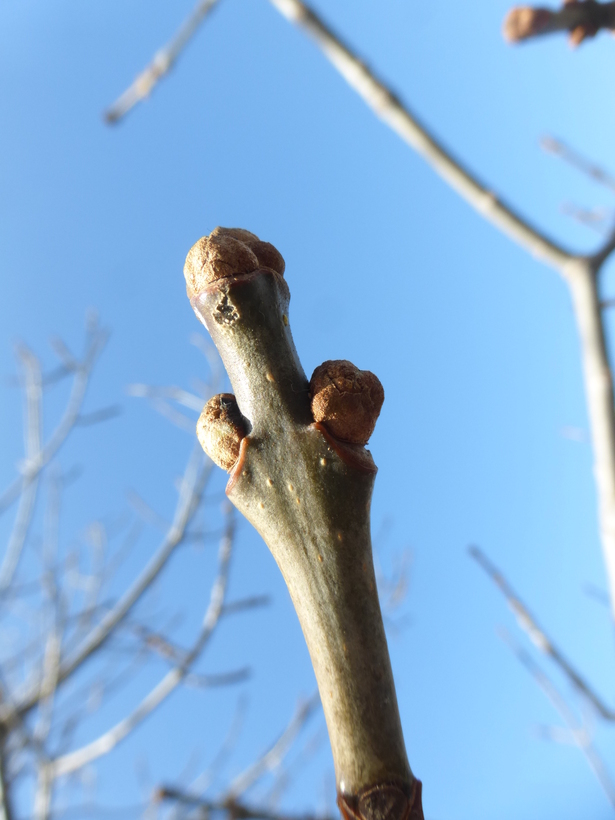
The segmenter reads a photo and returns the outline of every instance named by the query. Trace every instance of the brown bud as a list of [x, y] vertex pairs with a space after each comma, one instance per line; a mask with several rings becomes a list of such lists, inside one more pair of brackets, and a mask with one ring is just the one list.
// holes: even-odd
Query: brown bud
[[529, 38], [538, 34], [550, 21], [553, 14], [550, 10], [542, 8], [520, 7], [515, 7], [508, 12], [503, 25], [503, 32], [504, 38], [510, 42], [517, 42]]
[[346, 360], [326, 361], [314, 370], [310, 383], [310, 390], [312, 414], [316, 422], [322, 423], [332, 435], [342, 440], [356, 444], [366, 444], [372, 434], [384, 400], [384, 390], [378, 378], [369, 371], [362, 371]]
[[229, 473], [238, 460], [241, 441], [246, 435], [246, 426], [233, 394], [220, 394], [211, 398], [205, 405], [197, 423], [197, 437], [204, 451], [216, 464]]
[[269, 268], [282, 275], [285, 268], [284, 260], [275, 247], [269, 243], [260, 241], [257, 236], [244, 229], [230, 229], [217, 227], [209, 236], [202, 237], [191, 249], [187, 256], [184, 268], [188, 297], [191, 298], [218, 280], [250, 273], [261, 268]]

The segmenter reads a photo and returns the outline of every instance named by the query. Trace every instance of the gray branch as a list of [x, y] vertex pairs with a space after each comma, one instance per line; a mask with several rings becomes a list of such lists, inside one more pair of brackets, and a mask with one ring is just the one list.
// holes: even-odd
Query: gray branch
[[[391, 817], [423, 818], [419, 783], [412, 773], [407, 760], [385, 634], [377, 594], [371, 548], [369, 508], [376, 469], [370, 454], [361, 445], [345, 444], [313, 421], [307, 382], [292, 340], [288, 319], [289, 289], [282, 275], [283, 261], [276, 250], [245, 231], [217, 229], [210, 238], [199, 241], [188, 257], [186, 275], [193, 308], [208, 329], [220, 353], [250, 434], [243, 438], [227, 489], [227, 496], [261, 534], [283, 574], [305, 636], [320, 691], [335, 763], [340, 807], [347, 818], [360, 817], [371, 820], [387, 805]], [[218, 406], [225, 415], [230, 397], [221, 397]], [[209, 265], [218, 281], [205, 277]]]

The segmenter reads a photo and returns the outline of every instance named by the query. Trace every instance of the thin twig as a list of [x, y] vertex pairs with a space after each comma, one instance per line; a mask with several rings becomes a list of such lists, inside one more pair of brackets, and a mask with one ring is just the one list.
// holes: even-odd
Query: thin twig
[[166, 76], [189, 41], [194, 35], [205, 18], [217, 4], [218, 0], [200, 0], [195, 7], [188, 18], [184, 21], [173, 39], [164, 47], [156, 53], [152, 61], [137, 77], [134, 81], [117, 99], [105, 113], [105, 119], [107, 123], [112, 124], [116, 123], [125, 116], [137, 104], [149, 96], [153, 89], [162, 78]]
[[540, 142], [541, 147], [548, 153], [551, 153], [586, 175], [593, 181], [599, 183], [615, 193], [615, 177], [607, 171], [575, 150], [566, 145], [562, 140], [551, 136], [544, 136]]
[[244, 793], [265, 774], [278, 767], [290, 749], [297, 735], [320, 704], [320, 696], [316, 693], [299, 706], [295, 714], [282, 734], [270, 749], [242, 772], [232, 781], [226, 793], [226, 800], [235, 801], [237, 797]]
[[559, 271], [571, 257], [570, 253], [525, 219], [481, 182], [444, 147], [400, 100], [392, 90], [379, 80], [346, 44], [334, 33], [314, 10], [300, 0], [270, 0], [273, 6], [285, 17], [308, 34], [347, 82], [373, 111], [381, 119], [411, 147], [419, 153], [445, 181], [477, 211], [534, 256], [542, 259]]
[[10, 797], [10, 785], [7, 780], [6, 764], [6, 760], [4, 744], [4, 739], [0, 737], [0, 820], [13, 820], [13, 815]]
[[189, 790], [192, 795], [203, 795], [213, 782], [231, 754], [234, 750], [237, 743], [244, 724], [246, 709], [246, 698], [240, 698], [228, 731], [222, 743], [211, 762], [206, 770], [196, 777], [192, 782]]
[[[73, 654], [63, 661], [59, 671], [58, 682], [62, 683], [104, 643], [159, 575], [173, 553], [185, 537], [186, 530], [198, 507], [208, 478], [211, 473], [212, 465], [205, 457], [197, 444], [191, 455], [182, 480], [174, 517], [170, 527], [153, 557], [133, 583], [113, 608], [90, 633]], [[40, 685], [34, 685], [16, 697], [16, 707], [22, 716], [37, 704], [41, 696]], [[6, 722], [10, 717], [10, 709], [0, 702], [0, 723]]]
[[594, 707], [601, 717], [608, 721], [615, 721], [615, 712], [605, 705], [601, 698], [593, 691], [589, 685], [579, 674], [538, 624], [525, 605], [511, 587], [503, 575], [479, 548], [471, 545], [468, 552], [494, 582], [503, 594], [516, 617], [519, 626], [525, 632], [536, 647], [556, 664], [576, 690], [580, 692]]
[[564, 720], [570, 730], [574, 742], [583, 753], [604, 791], [611, 805], [615, 808], [615, 786], [609, 776], [604, 763], [592, 742], [586, 729], [579, 721], [566, 701], [549, 678], [540, 668], [529, 654], [515, 642], [505, 630], [500, 630], [500, 636], [534, 679]]
[[[18, 348], [18, 357], [23, 372], [25, 463], [34, 463], [40, 458], [42, 430], [42, 383], [40, 361], [23, 345]], [[0, 595], [4, 594], [10, 586], [17, 568], [31, 523], [35, 507], [39, 484], [37, 475], [23, 490], [17, 512], [14, 525], [9, 538], [7, 548], [0, 569]]]
[[70, 395], [62, 418], [44, 446], [40, 450], [36, 458], [27, 460], [20, 474], [0, 496], [0, 513], [4, 512], [38, 476], [42, 470], [57, 453], [73, 428], [77, 424], [93, 367], [108, 338], [108, 333], [93, 323], [88, 332], [88, 342], [85, 355], [76, 370]]
[[54, 778], [73, 772], [109, 752], [126, 737], [172, 693], [187, 675], [191, 667], [201, 654], [217, 625], [221, 614], [226, 592], [231, 555], [234, 540], [235, 522], [233, 513], [229, 511], [227, 530], [220, 546], [218, 575], [211, 591], [209, 605], [205, 614], [200, 632], [192, 648], [180, 664], [166, 674], [164, 678], [150, 691], [133, 712], [97, 739], [83, 747], [54, 760], [52, 764]]

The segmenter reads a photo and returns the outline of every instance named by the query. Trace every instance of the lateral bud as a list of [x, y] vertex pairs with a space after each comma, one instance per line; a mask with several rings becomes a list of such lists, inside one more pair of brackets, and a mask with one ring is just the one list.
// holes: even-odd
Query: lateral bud
[[311, 411], [316, 422], [322, 423], [331, 434], [340, 440], [361, 445], [366, 444], [372, 434], [384, 400], [384, 390], [378, 378], [369, 371], [362, 371], [350, 362], [345, 360], [329, 360], [316, 368], [310, 381]]
[[197, 437], [203, 449], [213, 462], [226, 471], [230, 472], [238, 460], [241, 442], [247, 433], [245, 422], [241, 414], [234, 395], [224, 393], [212, 397], [205, 405], [197, 423]]
[[244, 275], [263, 268], [272, 270], [283, 276], [285, 266], [284, 259], [274, 246], [267, 242], [262, 241], [254, 234], [244, 229], [216, 227], [209, 236], [203, 237], [192, 247], [187, 256], [184, 268], [188, 297], [192, 299], [210, 285], [222, 279]]

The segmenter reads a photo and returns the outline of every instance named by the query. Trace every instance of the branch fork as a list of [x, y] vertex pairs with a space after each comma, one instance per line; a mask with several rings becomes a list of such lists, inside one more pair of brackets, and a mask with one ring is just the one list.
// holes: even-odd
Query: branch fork
[[282, 572], [301, 624], [318, 682], [335, 763], [339, 806], [345, 820], [422, 820], [421, 789], [408, 764], [373, 569], [369, 515], [376, 465], [364, 446], [372, 431], [385, 395], [377, 378], [345, 361], [325, 362], [308, 383], [293, 343], [288, 316], [290, 293], [284, 277], [284, 261], [277, 250], [246, 230], [218, 228], [191, 248], [184, 271], [191, 305], [209, 331], [221, 355], [235, 393], [214, 397], [206, 406], [198, 425], [199, 439], [212, 459], [231, 472], [226, 494], [263, 537]]

